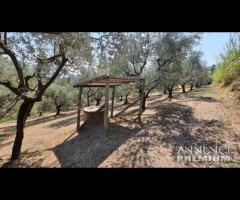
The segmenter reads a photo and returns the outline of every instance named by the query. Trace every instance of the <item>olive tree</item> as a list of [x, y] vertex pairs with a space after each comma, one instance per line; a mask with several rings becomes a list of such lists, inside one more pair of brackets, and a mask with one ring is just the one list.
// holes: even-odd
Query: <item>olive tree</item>
[[45, 92], [58, 76], [69, 68], [73, 68], [75, 60], [88, 60], [91, 54], [90, 41], [88, 33], [60, 33], [56, 32], [46, 33], [9, 33], [5, 32], [0, 34], [0, 59], [7, 59], [11, 64], [11, 69], [15, 71], [17, 82], [13, 82], [12, 78], [1, 76], [0, 83], [16, 95], [21, 104], [18, 111], [17, 122], [16, 135], [11, 156], [11, 160], [15, 160], [19, 157], [24, 136], [24, 129], [25, 123], [35, 103], [40, 102]]
[[54, 105], [56, 112], [56, 116], [60, 114], [60, 113], [63, 108], [67, 109], [71, 104], [72, 99], [71, 96], [71, 90], [67, 86], [63, 86], [55, 84], [52, 84], [45, 93], [45, 97], [49, 99], [52, 104]]
[[156, 59], [158, 66], [158, 80], [164, 87], [168, 91], [168, 95], [169, 99], [171, 99], [174, 86], [179, 83], [180, 79], [179, 81], [181, 70], [181, 66], [182, 62], [186, 57], [193, 47], [197, 43], [200, 38], [200, 34], [182, 33], [160, 33], [156, 35], [155, 49], [155, 53]]

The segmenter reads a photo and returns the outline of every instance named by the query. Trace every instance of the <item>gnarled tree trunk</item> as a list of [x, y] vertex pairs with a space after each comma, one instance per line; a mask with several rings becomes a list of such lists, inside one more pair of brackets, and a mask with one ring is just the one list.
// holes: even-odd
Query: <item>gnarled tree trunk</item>
[[21, 151], [22, 141], [24, 137], [24, 128], [27, 118], [29, 115], [35, 102], [30, 100], [24, 100], [24, 101], [20, 106], [18, 113], [17, 120], [16, 135], [12, 151], [11, 160], [16, 160], [19, 156]]
[[61, 105], [57, 105], [56, 108], [56, 116], [58, 116], [60, 114], [61, 110]]
[[101, 99], [97, 99], [96, 97], [95, 101], [96, 99], [96, 106], [99, 106], [101, 101]]
[[167, 87], [168, 93], [168, 97], [170, 101], [172, 98], [173, 87], [169, 87], [168, 89]]
[[123, 104], [125, 105], [129, 103], [128, 100], [128, 94], [127, 96], [126, 94], [125, 99]]
[[143, 112], [146, 108], [146, 100], [147, 98], [145, 92], [143, 96], [142, 108]]
[[193, 90], [193, 84], [190, 85], [190, 90]]
[[182, 89], [182, 93], [185, 93], [185, 84], [181, 84]]

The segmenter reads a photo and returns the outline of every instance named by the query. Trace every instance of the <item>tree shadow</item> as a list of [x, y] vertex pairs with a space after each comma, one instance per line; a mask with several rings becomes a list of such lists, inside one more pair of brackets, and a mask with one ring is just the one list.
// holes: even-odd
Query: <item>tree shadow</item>
[[[216, 144], [216, 138], [222, 134], [221, 130], [224, 126], [223, 122], [216, 120], [200, 120], [194, 117], [193, 111], [191, 107], [177, 103], [170, 103], [166, 105], [155, 106], [155, 108], [158, 112], [154, 115], [150, 114], [144, 114], [144, 129], [137, 128], [137, 118], [132, 115], [136, 112], [136, 108], [132, 111], [123, 114], [116, 119], [116, 123], [110, 123], [109, 128], [110, 137], [105, 137], [104, 130], [102, 125], [94, 126], [87, 126], [82, 130], [73, 138], [57, 146], [53, 150], [61, 165], [61, 167], [98, 167], [110, 155], [118, 149], [122, 144], [126, 144], [118, 159], [125, 161], [113, 167], [154, 167], [152, 160], [152, 155], [149, 154], [149, 149], [161, 145], [166, 148], [170, 149], [172, 157], [177, 162], [176, 157], [180, 147], [188, 147], [192, 145], [210, 147], [214, 148]], [[194, 166], [195, 163], [187, 162], [183, 164], [188, 167], [190, 166]], [[127, 126], [117, 125], [127, 123]]]
[[[136, 116], [138, 109], [134, 109], [122, 114], [116, 118], [114, 124], [113, 122], [109, 123], [109, 137], [105, 136], [103, 125], [92, 126], [87, 124], [84, 128], [64, 142], [60, 144], [52, 149], [59, 162], [62, 167], [97, 167], [113, 153], [116, 152], [124, 143], [124, 147], [120, 155], [117, 159], [123, 161], [113, 167], [154, 167], [153, 159], [153, 154], [149, 153], [150, 149], [161, 146], [168, 149], [175, 163], [177, 163], [176, 157], [180, 147], [188, 147], [192, 145], [210, 147], [214, 148], [216, 144], [216, 138], [221, 137], [225, 128], [223, 122], [219, 120], [200, 120], [195, 117], [193, 110], [190, 106], [184, 105], [177, 102], [171, 102], [173, 103], [152, 105], [151, 109], [158, 111], [154, 114], [145, 113], [143, 117], [144, 119], [144, 127], [143, 129], [139, 127]], [[52, 127], [60, 128], [58, 126], [75, 123], [75, 116], [55, 123]], [[183, 165], [188, 166], [195, 166], [195, 163], [187, 162]], [[154, 154], [155, 157], [162, 155], [161, 152]], [[206, 162], [200, 165], [205, 166]]]
[[[201, 146], [205, 146], [206, 148], [215, 147], [217, 137], [221, 137], [221, 134], [223, 134], [224, 125], [222, 121], [216, 120], [200, 120], [195, 118], [192, 108], [188, 106], [177, 103], [172, 103], [166, 106], [160, 106], [155, 109], [159, 110], [155, 116], [146, 116], [145, 131], [148, 138], [148, 146], [161, 144], [163, 146], [171, 149], [172, 156], [176, 159], [177, 154], [180, 147]], [[189, 167], [195, 163], [188, 162], [184, 164]], [[152, 131], [153, 126], [155, 126], [157, 130]], [[220, 139], [219, 143], [224, 143]]]
[[14, 161], [8, 160], [3, 163], [0, 168], [39, 168], [41, 167], [43, 162], [44, 162], [44, 154], [43, 156], [42, 151], [38, 151], [30, 152], [25, 151], [21, 153], [20, 158]]
[[76, 117], [74, 117], [76, 116], [65, 119], [52, 123], [49, 125], [47, 126], [50, 128], [54, 128], [59, 129], [63, 127], [70, 126], [68, 125], [76, 124]]
[[[39, 118], [38, 119], [34, 119], [30, 121], [27, 121], [25, 125], [25, 128], [29, 127], [43, 123], [52, 121], [69, 116], [76, 115], [76, 112], [72, 112], [70, 113], [63, 113], [58, 116], [53, 115]], [[1, 132], [0, 136], [0, 138], [2, 134], [2, 137], [7, 137], [15, 133], [16, 129], [16, 125], [11, 125], [13, 126], [8, 126], [0, 128], [0, 134]]]
[[188, 100], [195, 101], [201, 101], [211, 103], [217, 102], [221, 102], [221, 101], [213, 97], [209, 96], [204, 96], [206, 95], [204, 90], [205, 89], [207, 88], [199, 88], [201, 89], [187, 91], [184, 93], [179, 93], [175, 95], [174, 94], [172, 99], [183, 100], [190, 101]]
[[117, 149], [127, 140], [135, 135], [139, 130], [138, 128], [132, 128], [134, 129], [127, 128], [123, 126], [118, 125], [115, 123], [109, 123], [109, 134], [106, 138], [104, 131], [104, 127], [100, 124], [95, 126], [91, 126], [87, 125], [81, 130], [79, 132], [76, 136], [61, 144], [52, 149], [57, 157], [61, 167], [97, 167], [112, 153]]
[[220, 101], [215, 98], [207, 96], [188, 96], [188, 98], [191, 98], [191, 101], [201, 101], [211, 103], [218, 102], [222, 102]]

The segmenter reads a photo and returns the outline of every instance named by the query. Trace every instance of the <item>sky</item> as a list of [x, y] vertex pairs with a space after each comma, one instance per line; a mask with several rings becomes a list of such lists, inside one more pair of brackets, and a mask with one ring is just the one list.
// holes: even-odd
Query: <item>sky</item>
[[210, 33], [205, 33], [204, 32], [203, 37], [200, 43], [196, 48], [197, 50], [201, 50], [203, 53], [203, 58], [207, 63], [208, 66], [210, 66], [214, 64], [217, 64], [217, 59], [219, 56], [219, 54], [224, 52], [224, 48], [229, 40], [230, 34], [232, 33], [228, 32], [208, 32]]

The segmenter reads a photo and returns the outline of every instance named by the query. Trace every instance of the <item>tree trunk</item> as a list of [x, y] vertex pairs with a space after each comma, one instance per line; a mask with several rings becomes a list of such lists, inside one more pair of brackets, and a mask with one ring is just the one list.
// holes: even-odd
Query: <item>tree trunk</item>
[[100, 104], [100, 99], [96, 99], [96, 106], [99, 106]]
[[181, 84], [182, 89], [182, 93], [185, 93], [185, 84]]
[[200, 88], [200, 84], [198, 82], [195, 86], [196, 88]]
[[90, 98], [87, 94], [87, 105], [89, 108], [90, 104]]
[[129, 103], [128, 100], [128, 96], [126, 96], [124, 101], [124, 105], [125, 105]]
[[61, 109], [61, 105], [57, 105], [56, 108], [56, 115], [57, 117], [60, 113]]
[[142, 108], [143, 112], [146, 108], [146, 100], [147, 98], [145, 94], [143, 96]]
[[149, 98], [149, 93], [147, 93], [146, 96], [146, 98]]
[[120, 96], [120, 101], [123, 101], [123, 96]]
[[168, 97], [170, 101], [172, 98], [172, 94], [173, 88], [171, 87], [172, 88], [168, 88]]
[[191, 90], [193, 90], [193, 84], [191, 84], [190, 89]]
[[28, 116], [31, 111], [33, 106], [35, 102], [27, 100], [25, 100], [20, 106], [18, 113], [17, 120], [16, 135], [12, 151], [11, 160], [15, 160], [18, 159], [19, 156], [21, 151], [22, 141], [24, 137], [24, 127]]
[[163, 93], [166, 94], [167, 94], [167, 90], [168, 89], [164, 88]]
[[141, 86], [138, 90], [138, 93], [141, 94], [142, 90]]

